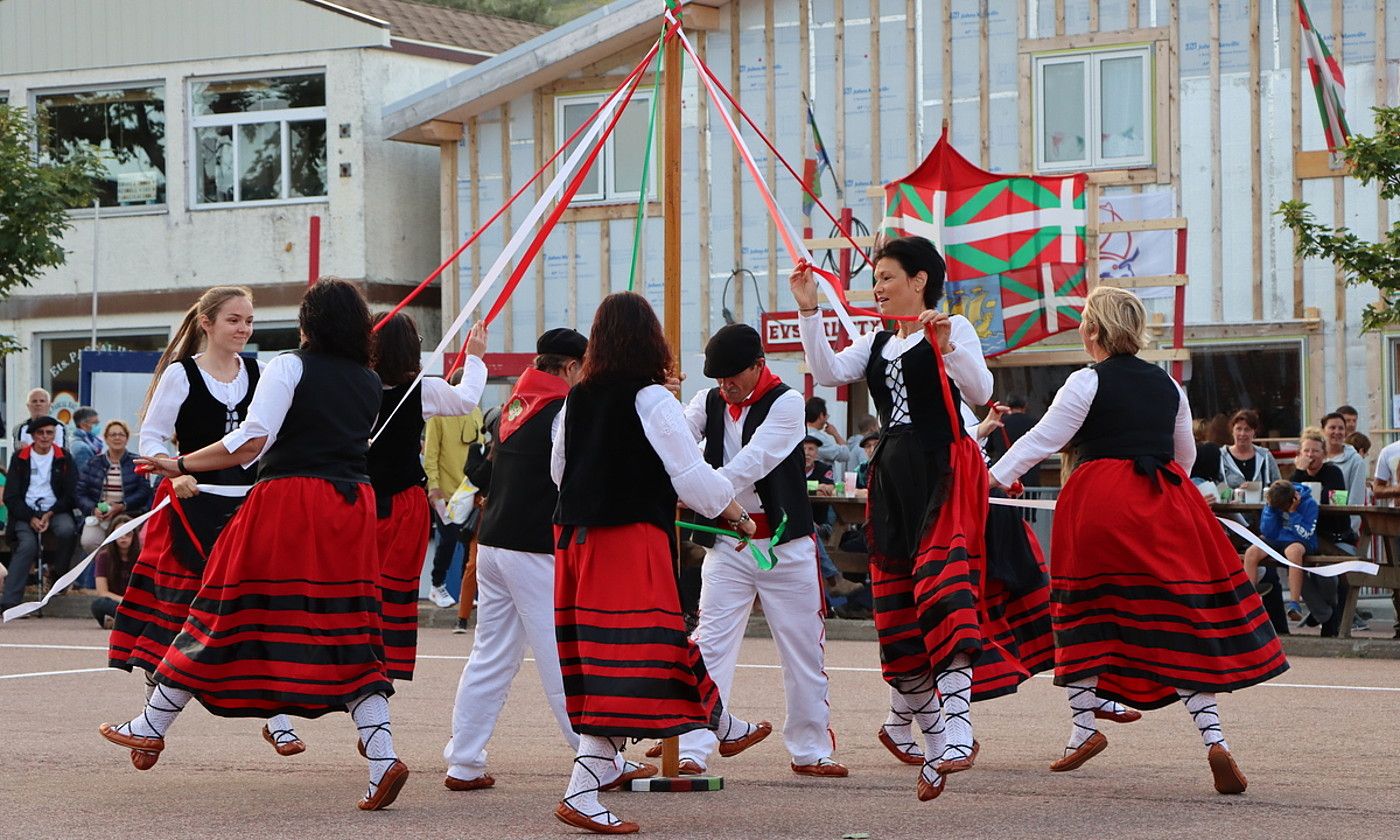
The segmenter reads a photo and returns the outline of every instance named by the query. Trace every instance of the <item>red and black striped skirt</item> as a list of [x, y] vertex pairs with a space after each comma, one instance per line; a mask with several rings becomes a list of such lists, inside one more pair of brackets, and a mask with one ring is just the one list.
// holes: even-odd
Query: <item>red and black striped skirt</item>
[[557, 641], [568, 715], [574, 730], [581, 734], [650, 738], [667, 737], [717, 725], [722, 709], [718, 690], [706, 670], [699, 649], [686, 635], [668, 535], [655, 525], [639, 524], [588, 528], [582, 545], [573, 537], [555, 555], [555, 616]]
[[[176, 541], [176, 529], [183, 528], [173, 507], [168, 507], [146, 521], [142, 535], [141, 550], [116, 613], [114, 627], [109, 638], [109, 666], [131, 671], [134, 666], [153, 672], [182, 628], [201, 582], [205, 559], [192, 549], [189, 539]], [[187, 513], [206, 505], [233, 510], [243, 500], [211, 496], [198, 496], [184, 500], [171, 499], [183, 505]], [[163, 481], [156, 490], [155, 504], [171, 495], [171, 482]], [[204, 536], [211, 545], [216, 534]]]
[[376, 520], [376, 535], [381, 574], [380, 583], [383, 629], [383, 639], [388, 675], [394, 679], [412, 680], [415, 667], [418, 626], [418, 598], [420, 581], [429, 539], [429, 511], [426, 494], [422, 487], [413, 486], [392, 496], [390, 516]]
[[[897, 567], [871, 552], [872, 596], [884, 678], [893, 684], [898, 678], [945, 671], [958, 654], [969, 654], [976, 668], [982, 668], [986, 690], [1005, 694], [1030, 675], [1013, 652], [1000, 642], [1011, 634], [1005, 618], [989, 615], [983, 592], [986, 570], [984, 557], [987, 474], [979, 447], [965, 435], [949, 447], [948, 478], [943, 500], [921, 537], [909, 573], [890, 570]], [[881, 491], [882, 478], [901, 464], [917, 464], [917, 458], [887, 448], [879, 457], [892, 467], [877, 466], [871, 500]], [[913, 435], [903, 435], [890, 440], [914, 443]], [[983, 692], [981, 699], [996, 695]]]
[[1011, 658], [985, 655], [975, 663], [973, 671], [973, 701], [989, 699], [1011, 693], [1030, 675], [1050, 670], [1054, 664], [1054, 642], [1051, 618], [1049, 577], [1040, 544], [1031, 528], [1012, 507], [989, 505], [987, 536], [989, 564], [996, 562], [990, 553], [995, 550], [1014, 554], [1014, 562], [1023, 567], [1011, 582], [989, 573], [983, 590], [987, 613], [996, 632], [996, 650], [1006, 650]]
[[281, 713], [310, 718], [345, 709], [350, 700], [372, 693], [392, 694], [393, 686], [386, 676], [379, 607], [379, 564], [375, 536], [375, 503], [371, 486], [360, 484], [352, 504], [328, 480], [291, 476], [258, 483], [217, 541], [186, 622], [155, 673], [157, 682], [190, 691], [214, 714], [227, 717], [266, 717]]
[[1159, 473], [1149, 477], [1136, 472], [1131, 460], [1101, 459], [1088, 462], [1076, 470], [1060, 495], [1053, 524], [1052, 613], [1056, 644], [1056, 683], [1064, 685], [1097, 675], [1099, 696], [1141, 709], [1160, 708], [1178, 701], [1177, 688], [1220, 693], [1251, 686], [1283, 673], [1289, 667], [1262, 604], [1226, 535], [1183, 470], [1174, 463], [1165, 468], [1181, 479], [1174, 485]]

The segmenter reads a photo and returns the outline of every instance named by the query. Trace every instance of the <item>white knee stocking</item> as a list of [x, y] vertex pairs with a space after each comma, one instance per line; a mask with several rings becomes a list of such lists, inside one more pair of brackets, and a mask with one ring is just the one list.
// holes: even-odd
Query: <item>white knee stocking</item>
[[965, 654], [959, 654], [952, 661], [948, 669], [938, 675], [938, 691], [941, 696], [943, 717], [946, 728], [946, 743], [942, 753], [942, 760], [946, 761], [970, 758], [972, 754], [973, 731], [970, 719], [970, 707], [972, 680], [972, 670], [970, 658]]
[[925, 755], [924, 751], [913, 738], [912, 727], [914, 720], [914, 712], [898, 689], [892, 686], [890, 690], [890, 712], [882, 728], [891, 742], [902, 751], [909, 755], [921, 758]]
[[267, 724], [268, 730], [272, 735], [277, 746], [279, 746], [299, 740], [293, 728], [290, 718], [286, 715], [276, 715], [268, 719]]
[[138, 737], [155, 738], [163, 738], [169, 727], [193, 696], [188, 692], [160, 684], [155, 684], [146, 706], [141, 715], [118, 727], [117, 731]]
[[941, 759], [945, 746], [943, 721], [938, 696], [932, 675], [926, 673], [918, 676], [903, 678], [895, 682], [894, 687], [904, 705], [908, 707], [910, 716], [919, 727], [924, 737], [924, 762], [921, 773], [923, 779], [936, 786], [942, 784], [944, 778], [933, 769]]
[[1229, 747], [1224, 738], [1221, 729], [1215, 693], [1197, 692], [1177, 688], [1178, 693], [1199, 730], [1204, 744], [1208, 748], [1218, 743], [1228, 751]]
[[372, 797], [387, 770], [398, 760], [393, 744], [390, 721], [388, 697], [380, 692], [357, 698], [346, 706], [356, 727], [368, 761], [370, 782], [368, 796]]
[[1072, 716], [1072, 728], [1066, 748], [1067, 753], [1075, 750], [1098, 731], [1094, 712], [1103, 706], [1096, 693], [1097, 677], [1093, 675], [1083, 680], [1067, 685], [1066, 689]]
[[622, 821], [598, 801], [598, 788], [616, 778], [618, 772], [617, 763], [621, 749], [625, 744], [625, 738], [588, 735], [580, 735], [580, 742], [569, 783], [562, 801], [566, 805], [596, 822], [608, 825], [617, 825]]
[[734, 741], [746, 737], [754, 731], [757, 727], [724, 711], [716, 729], [716, 737], [722, 742]]

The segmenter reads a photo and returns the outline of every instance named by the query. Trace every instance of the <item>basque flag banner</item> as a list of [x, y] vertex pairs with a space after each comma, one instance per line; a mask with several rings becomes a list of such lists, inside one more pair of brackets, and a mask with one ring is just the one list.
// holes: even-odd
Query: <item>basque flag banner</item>
[[1345, 114], [1345, 85], [1342, 69], [1315, 28], [1311, 17], [1303, 0], [1298, 0], [1298, 8], [1301, 31], [1301, 40], [1329, 151], [1335, 152], [1348, 143], [1350, 133]]
[[1054, 176], [1006, 175], [989, 172], [971, 163], [953, 148], [945, 132], [923, 163], [914, 172], [885, 186], [886, 214], [881, 226], [885, 236], [922, 235], [936, 243], [947, 262], [947, 299], [951, 311], [966, 316], [979, 331], [985, 355], [995, 356], [1077, 326], [1085, 295], [1086, 213], [1086, 175]]

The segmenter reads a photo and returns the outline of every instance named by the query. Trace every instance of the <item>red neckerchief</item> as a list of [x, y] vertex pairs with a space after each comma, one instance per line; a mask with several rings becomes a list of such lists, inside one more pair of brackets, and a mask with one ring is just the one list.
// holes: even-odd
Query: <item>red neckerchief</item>
[[568, 383], [560, 377], [530, 367], [520, 377], [502, 410], [497, 439], [503, 442], [539, 411], [551, 403], [567, 396], [569, 389]]
[[728, 410], [731, 418], [737, 422], [744, 408], [753, 405], [767, 393], [782, 383], [781, 379], [772, 373], [765, 363], [753, 392], [747, 398], [737, 404], [728, 404]]

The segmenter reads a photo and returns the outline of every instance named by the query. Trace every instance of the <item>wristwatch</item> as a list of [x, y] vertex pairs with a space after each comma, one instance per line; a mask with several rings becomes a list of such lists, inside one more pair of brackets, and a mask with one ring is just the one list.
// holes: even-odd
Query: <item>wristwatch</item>
[[178, 472], [182, 475], [189, 475], [190, 473], [186, 466], [184, 455], [177, 457], [176, 462]]

